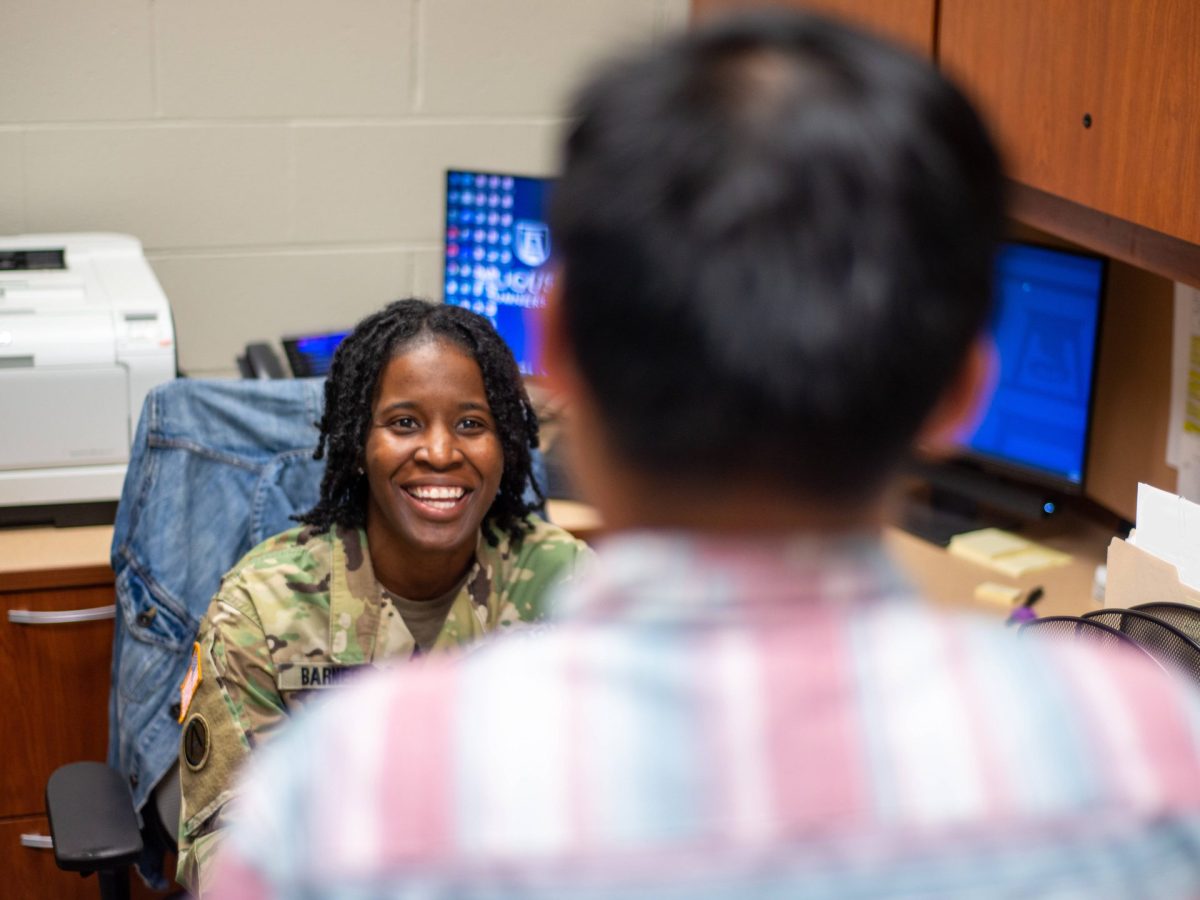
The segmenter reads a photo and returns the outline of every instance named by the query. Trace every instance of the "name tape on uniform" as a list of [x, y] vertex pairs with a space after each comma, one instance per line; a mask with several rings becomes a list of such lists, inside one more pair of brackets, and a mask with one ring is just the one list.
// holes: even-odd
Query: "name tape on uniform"
[[297, 664], [278, 672], [277, 683], [280, 690], [305, 690], [327, 688], [336, 686], [350, 677], [356, 672], [365, 668], [364, 666], [313, 665]]

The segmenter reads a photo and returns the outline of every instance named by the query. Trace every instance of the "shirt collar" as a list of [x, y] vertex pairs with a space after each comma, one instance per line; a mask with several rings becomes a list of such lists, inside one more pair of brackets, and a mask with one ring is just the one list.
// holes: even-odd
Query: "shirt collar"
[[884, 551], [878, 532], [870, 531], [834, 535], [786, 534], [763, 536], [719, 536], [681, 531], [630, 531], [608, 537], [599, 542], [592, 576], [562, 600], [559, 618], [612, 619], [644, 621], [698, 619], [784, 612], [806, 604], [859, 604], [915, 597], [915, 592]]
[[[329, 601], [329, 628], [330, 656], [333, 662], [342, 665], [355, 665], [373, 661], [383, 605], [383, 588], [374, 575], [365, 529], [334, 526], [332, 536], [332, 559]], [[477, 536], [474, 562], [457, 590], [451, 609], [460, 603], [464, 594], [470, 599], [472, 606], [486, 607], [493, 588], [495, 562], [508, 552], [507, 538], [503, 534], [496, 549], [487, 545], [481, 530]]]

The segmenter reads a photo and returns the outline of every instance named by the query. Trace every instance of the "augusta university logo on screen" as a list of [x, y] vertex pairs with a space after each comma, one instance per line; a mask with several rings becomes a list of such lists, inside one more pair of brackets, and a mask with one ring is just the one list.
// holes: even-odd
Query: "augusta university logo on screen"
[[515, 243], [514, 250], [515, 254], [520, 261], [531, 268], [537, 268], [546, 262], [550, 255], [550, 240], [548, 226], [542, 222], [530, 220], [518, 220], [515, 224]]

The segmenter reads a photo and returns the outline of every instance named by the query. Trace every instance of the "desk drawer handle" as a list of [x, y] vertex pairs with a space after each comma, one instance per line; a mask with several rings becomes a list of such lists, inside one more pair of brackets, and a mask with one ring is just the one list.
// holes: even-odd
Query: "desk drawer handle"
[[31, 625], [51, 625], [98, 621], [115, 618], [116, 609], [115, 604], [106, 606], [79, 610], [47, 611], [13, 610], [8, 611], [8, 620], [14, 624]]
[[33, 849], [53, 849], [53, 840], [51, 836], [42, 834], [20, 834], [20, 841], [21, 846]]

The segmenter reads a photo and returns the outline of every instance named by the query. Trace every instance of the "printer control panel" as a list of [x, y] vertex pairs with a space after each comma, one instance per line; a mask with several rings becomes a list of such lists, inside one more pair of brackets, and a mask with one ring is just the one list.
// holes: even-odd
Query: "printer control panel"
[[122, 316], [118, 315], [116, 325], [116, 337], [118, 350], [125, 352], [140, 350], [160, 351], [173, 345], [170, 324], [161, 322], [157, 313], [126, 313]]

